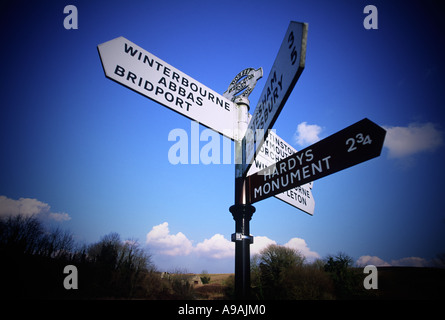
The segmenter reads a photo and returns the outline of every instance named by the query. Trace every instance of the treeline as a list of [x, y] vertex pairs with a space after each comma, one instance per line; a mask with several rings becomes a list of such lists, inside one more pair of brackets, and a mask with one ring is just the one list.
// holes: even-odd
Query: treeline
[[[1, 293], [4, 298], [47, 299], [192, 299], [201, 297], [198, 291], [194, 287], [185, 271], [172, 272], [168, 277], [162, 277], [154, 265], [149, 254], [142, 248], [138, 242], [130, 239], [123, 242], [118, 233], [111, 233], [102, 237], [97, 243], [86, 245], [77, 244], [72, 234], [59, 228], [48, 230], [40, 220], [33, 216], [16, 215], [0, 218], [0, 269]], [[340, 299], [361, 298], [369, 296], [370, 292], [363, 289], [363, 273], [352, 268], [353, 260], [346, 255], [341, 254], [308, 264], [299, 252], [283, 246], [271, 245], [252, 258], [251, 269], [252, 299]], [[228, 299], [234, 298], [234, 278], [230, 277], [222, 286], [215, 286], [214, 290], [218, 291], [216, 296]], [[77, 289], [67, 289], [64, 285], [65, 278], [72, 276], [77, 277]], [[77, 275], [63, 273], [66, 265], [74, 265], [77, 270]], [[210, 286], [202, 289], [213, 290]], [[213, 296], [210, 291], [206, 296]]]
[[[46, 229], [41, 221], [33, 216], [16, 215], [0, 218], [0, 272], [1, 294], [2, 298], [19, 299], [180, 299], [193, 299], [193, 287], [180, 275], [173, 275], [168, 279], [161, 279], [161, 274], [156, 269], [152, 262], [151, 257], [140, 245], [137, 241], [131, 240], [122, 241], [118, 233], [111, 233], [102, 237], [99, 242], [88, 245], [77, 245], [73, 235], [58, 228], [50, 230]], [[64, 285], [65, 278], [77, 276], [77, 289], [67, 289]], [[77, 270], [77, 275], [63, 272], [66, 265], [74, 265]]]
[[[2, 298], [19, 299], [234, 299], [234, 277], [230, 276], [227, 280], [220, 284], [211, 283], [194, 288], [191, 275], [182, 270], [175, 271], [165, 275], [157, 271], [148, 252], [136, 241], [130, 239], [123, 241], [117, 233], [111, 233], [102, 237], [98, 242], [87, 245], [77, 244], [73, 235], [58, 228], [48, 230], [40, 220], [33, 216], [14, 215], [0, 218], [0, 290]], [[442, 269], [422, 268], [380, 269], [379, 274], [379, 290], [366, 290], [362, 282], [366, 276], [361, 268], [354, 268], [352, 258], [342, 252], [308, 264], [301, 252], [282, 246], [271, 244], [251, 259], [251, 299], [265, 300], [274, 300], [363, 299], [395, 298], [402, 296], [423, 298], [428, 297], [444, 297], [445, 273]], [[78, 273], [63, 273], [67, 265], [74, 266]], [[204, 271], [200, 278], [205, 282], [210, 282], [210, 276]], [[76, 280], [77, 289], [66, 288], [67, 278], [70, 285]]]
[[364, 275], [361, 270], [353, 268], [353, 259], [344, 253], [340, 253], [336, 255], [330, 255], [323, 260], [319, 259], [312, 263], [306, 263], [305, 258], [299, 251], [279, 245], [270, 245], [253, 257], [251, 264], [252, 299], [281, 300], [320, 300], [343, 299], [356, 299], [371, 298], [375, 296], [374, 292], [364, 289], [363, 284]]

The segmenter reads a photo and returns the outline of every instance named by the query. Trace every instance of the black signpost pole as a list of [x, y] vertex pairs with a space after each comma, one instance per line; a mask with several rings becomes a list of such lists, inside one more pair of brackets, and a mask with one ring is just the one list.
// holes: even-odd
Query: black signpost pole
[[250, 245], [253, 241], [253, 237], [250, 236], [249, 223], [254, 212], [255, 212], [255, 208], [249, 204], [237, 204], [230, 207], [230, 211], [232, 214], [235, 221], [235, 233], [232, 237], [232, 239], [235, 243], [235, 294], [237, 299], [248, 299], [250, 296]]
[[[235, 204], [229, 209], [232, 214], [235, 221], [235, 232], [232, 236], [232, 241], [235, 242], [235, 295], [237, 299], [248, 299], [250, 296], [250, 246], [253, 242], [253, 238], [250, 234], [250, 230], [249, 223], [256, 209], [250, 204], [248, 188], [246, 176], [244, 172], [245, 156], [245, 141], [237, 141], [235, 144]], [[247, 123], [249, 106], [248, 99], [237, 100], [239, 109], [238, 126], [239, 132], [244, 132], [247, 127]]]

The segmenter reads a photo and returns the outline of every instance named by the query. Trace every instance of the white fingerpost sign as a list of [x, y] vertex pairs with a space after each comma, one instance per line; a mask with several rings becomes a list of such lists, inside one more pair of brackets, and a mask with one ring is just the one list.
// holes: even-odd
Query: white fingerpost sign
[[246, 173], [252, 162], [256, 153], [260, 148], [268, 132], [272, 127], [293, 89], [305, 66], [306, 46], [307, 38], [308, 24], [291, 21], [288, 28], [261, 95], [245, 135], [246, 143], [246, 164], [244, 170]]
[[167, 63], [123, 37], [119, 37], [97, 46], [106, 77], [111, 79], [199, 123], [233, 140], [240, 140], [245, 133], [237, 134], [237, 122], [238, 114], [236, 104]]

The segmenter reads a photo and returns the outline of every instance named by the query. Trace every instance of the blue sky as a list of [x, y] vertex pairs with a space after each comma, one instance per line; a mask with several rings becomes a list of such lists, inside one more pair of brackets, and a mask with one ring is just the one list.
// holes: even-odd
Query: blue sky
[[[301, 250], [310, 260], [343, 251], [363, 264], [426, 265], [438, 254], [445, 252], [445, 216], [442, 206], [445, 187], [444, 160], [444, 40], [439, 12], [432, 2], [378, 1], [167, 1], [66, 1], [15, 2], [1, 6], [0, 31], [4, 45], [0, 53], [3, 63], [0, 127], [0, 214], [39, 214], [48, 222], [70, 230], [81, 243], [92, 243], [111, 232], [118, 232], [123, 239], [136, 239], [153, 254], [154, 263], [162, 270], [184, 269], [193, 272], [233, 272], [234, 260], [230, 236], [234, 231], [234, 222], [228, 209], [234, 202], [234, 164], [170, 164], [167, 151], [175, 144], [167, 138], [172, 129], [183, 129], [191, 136], [190, 120], [106, 78], [97, 51], [98, 44], [123, 36], [217, 92], [223, 93], [237, 73], [248, 67], [264, 69], [264, 76], [250, 96], [252, 114], [290, 20], [309, 23], [306, 67], [274, 126], [280, 136], [298, 150], [306, 147], [315, 139], [322, 139], [366, 117], [388, 130], [386, 142], [380, 157], [316, 181], [312, 190], [315, 201], [315, 214], [310, 216], [274, 198], [255, 203], [256, 211], [251, 222], [251, 233], [256, 237], [252, 253], [269, 243], [277, 243]], [[78, 30], [65, 30], [63, 9], [70, 3], [78, 8]], [[378, 30], [365, 30], [363, 8], [372, 3], [378, 10]]]

